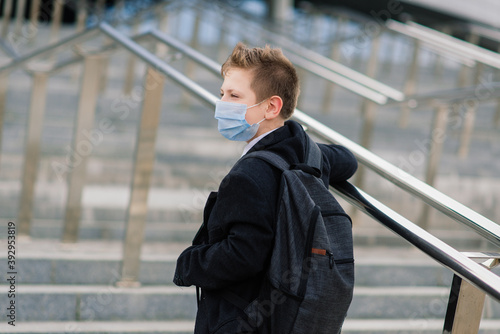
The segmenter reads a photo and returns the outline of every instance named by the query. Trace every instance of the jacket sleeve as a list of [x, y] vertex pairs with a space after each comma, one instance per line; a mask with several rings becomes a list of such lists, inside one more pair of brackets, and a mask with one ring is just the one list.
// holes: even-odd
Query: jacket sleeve
[[353, 176], [357, 169], [358, 165], [357, 161], [353, 154], [346, 148], [342, 146], [338, 145], [333, 145], [319, 144], [320, 147], [324, 155], [329, 163], [329, 184], [332, 185], [346, 180]]
[[[174, 283], [181, 286], [188, 286], [195, 285], [205, 289], [218, 289], [240, 281], [248, 279], [263, 271], [272, 246], [272, 241], [274, 237], [272, 223], [274, 219], [275, 205], [276, 198], [271, 189], [277, 185], [271, 186], [273, 173], [268, 171], [267, 173], [251, 173], [252, 177], [245, 173], [231, 173], [222, 181], [215, 206], [210, 216], [210, 231], [211, 237], [210, 244], [200, 245], [194, 245], [186, 249], [178, 258], [174, 279]], [[221, 235], [221, 240], [217, 240], [217, 235]], [[252, 178], [258, 178], [262, 178], [258, 180]]]

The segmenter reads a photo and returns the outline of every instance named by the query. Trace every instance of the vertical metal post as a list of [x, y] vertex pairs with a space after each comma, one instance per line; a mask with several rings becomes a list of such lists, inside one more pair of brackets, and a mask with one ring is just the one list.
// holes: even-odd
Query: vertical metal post
[[223, 16], [221, 21], [219, 23], [220, 26], [219, 39], [217, 47], [218, 52], [217, 57], [218, 61], [224, 62], [228, 56], [226, 48], [225, 40], [226, 34], [226, 21], [224, 18], [223, 14], [220, 14]]
[[[155, 11], [156, 11], [157, 18], [158, 22], [158, 30], [163, 32], [167, 32], [168, 30], [168, 19], [167, 12], [160, 6], [158, 6]], [[161, 58], [162, 58], [166, 56], [168, 52], [168, 47], [164, 44], [159, 42], [157, 43], [156, 44], [156, 55]]]
[[[475, 110], [472, 109], [476, 107], [467, 106], [467, 110], [465, 116], [465, 121], [461, 137], [461, 144], [458, 153], [461, 158], [463, 158], [467, 155], [468, 151], [468, 147], [470, 138], [470, 134], [469, 130], [471, 130], [475, 121]], [[469, 78], [470, 69], [467, 65], [463, 64], [461, 67], [458, 77], [457, 87], [464, 87], [468, 84]], [[476, 61], [474, 84], [477, 84], [483, 69], [483, 64], [477, 63]], [[480, 36], [469, 34], [467, 38], [468, 41], [473, 44], [477, 44]]]
[[[391, 32], [387, 32], [388, 35], [390, 35], [390, 43], [388, 43], [385, 47], [385, 53], [388, 55], [384, 62], [381, 64], [381, 68], [384, 73], [389, 75], [393, 67], [396, 67], [397, 64], [398, 63], [392, 60], [394, 54], [395, 54], [398, 47], [398, 39], [393, 36], [395, 35]], [[383, 33], [378, 33], [381, 34]]]
[[77, 8], [76, 21], [77, 19], [76, 26], [76, 31], [79, 32], [84, 30], [85, 28], [85, 23], [87, 19], [88, 15], [88, 9], [86, 5], [86, 2], [82, 1], [78, 1], [77, 4]]
[[179, 38], [180, 34], [180, 30], [181, 26], [183, 26], [180, 22], [182, 15], [183, 7], [179, 6], [178, 6], [174, 8], [171, 13], [171, 17], [172, 17], [174, 22], [171, 33], [172, 36], [175, 36]]
[[[118, 0], [114, 5], [113, 15], [113, 19], [118, 20], [119, 22], [123, 21], [121, 17], [119, 16], [123, 13], [125, 6], [125, 0]], [[154, 9], [157, 10], [157, 9], [158, 8]]]
[[165, 10], [162, 6], [158, 6], [155, 10], [157, 17], [158, 26], [158, 30], [162, 32], [168, 33], [169, 28], [168, 11]]
[[[331, 54], [331, 59], [337, 62], [340, 60], [341, 54], [341, 40], [343, 36], [343, 31], [345, 26], [346, 18], [343, 16], [339, 16], [337, 20], [338, 20], [337, 27], [335, 34], [335, 39], [333, 43]], [[335, 85], [330, 82], [325, 82], [326, 88], [323, 98], [322, 109], [323, 113], [327, 113], [330, 109], [333, 98]]]
[[147, 204], [151, 175], [153, 171], [155, 156], [155, 145], [161, 111], [161, 101], [164, 84], [164, 77], [152, 68], [148, 68], [147, 73], [145, 87], [145, 91], [140, 124], [138, 131], [137, 141], [134, 160], [134, 169], [131, 187], [130, 200], [128, 210], [128, 217], [125, 240], [124, 242], [121, 279], [116, 285], [123, 286], [137, 286], [141, 284], [138, 282], [140, 265], [140, 257], [147, 215]]
[[[458, 78], [457, 87], [464, 87], [466, 86], [468, 82], [470, 69], [467, 65], [463, 64], [461, 67]], [[466, 38], [467, 41], [472, 44], [478, 44], [479, 40], [479, 36], [472, 33], [470, 33]], [[478, 68], [479, 64], [479, 63], [475, 62], [476, 68], [476, 75], [481, 72], [481, 68]]]
[[[425, 177], [425, 182], [431, 186], [434, 186], [435, 179], [441, 158], [444, 141], [446, 137], [447, 123], [448, 120], [449, 106], [445, 105], [439, 105], [436, 110], [433, 129], [431, 133], [430, 151], [428, 157], [427, 169]], [[428, 218], [429, 220], [429, 205], [424, 204], [419, 220], [419, 224], [422, 228], [427, 229], [429, 225]]]
[[[76, 11], [77, 11], [76, 16], [76, 32], [80, 32], [84, 30], [85, 28], [86, 21], [88, 16], [88, 12], [87, 1], [78, 1]], [[81, 64], [79, 64], [73, 68], [72, 73], [72, 80], [75, 81], [77, 80], [81, 72]]]
[[50, 34], [50, 38], [49, 42], [51, 43], [57, 41], [59, 34], [61, 25], [62, 17], [62, 13], [65, 0], [56, 0], [53, 5], [54, 5], [53, 9], [52, 18], [52, 24]]
[[17, 0], [16, 7], [16, 20], [14, 28], [14, 33], [16, 36], [20, 36], [22, 32], [22, 29], [24, 21], [24, 15], [26, 4], [26, 0]]
[[[370, 100], [364, 99], [362, 103], [363, 126], [362, 129], [360, 145], [367, 149], [370, 149], [374, 126], [376, 108], [377, 106], [374, 102]], [[360, 166], [360, 167], [356, 173], [355, 179], [355, 183], [359, 188], [363, 188], [364, 178], [366, 169], [364, 166]]]
[[3, 9], [2, 30], [2, 38], [5, 39], [7, 38], [9, 27], [10, 22], [13, 8], [13, 0], [4, 0], [3, 3]]
[[2, 139], [3, 125], [5, 112], [6, 100], [8, 84], [9, 72], [1, 72], [0, 75], [0, 163], [1, 161], [1, 157]]
[[[443, 57], [438, 53], [436, 53], [435, 56], [434, 71], [434, 75], [436, 79], [438, 79], [442, 78], [444, 71], [443, 61]], [[452, 34], [452, 30], [450, 25], [445, 25], [441, 30], [441, 32], [447, 35], [451, 35]]]
[[[464, 116], [464, 122], [461, 136], [460, 141], [460, 145], [458, 153], [459, 157], [463, 159], [466, 157], [469, 151], [470, 142], [475, 122], [477, 102], [475, 101], [467, 101], [468, 103], [466, 112]], [[474, 85], [479, 85], [481, 76], [484, 70], [484, 64], [480, 63], [476, 63], [476, 70], [474, 78]]]
[[31, 0], [30, 21], [30, 31], [33, 33], [30, 35], [31, 41], [34, 41], [38, 32], [38, 19], [40, 11], [40, 1], [42, 0]]
[[469, 151], [470, 143], [471, 138], [474, 126], [476, 114], [476, 101], [470, 101], [471, 104], [467, 105], [466, 111], [464, 115], [464, 122], [461, 136], [460, 141], [460, 145], [458, 153], [459, 157], [463, 159], [466, 157]]
[[[375, 102], [364, 99], [362, 103], [362, 113], [364, 121], [362, 130], [361, 145], [368, 149], [371, 147], [371, 142], [373, 135], [376, 108], [377, 106]], [[372, 45], [371, 56], [367, 68], [366, 75], [370, 77], [375, 78], [377, 73], [378, 56], [380, 44], [380, 37], [378, 34], [372, 41]], [[356, 174], [356, 178], [355, 181], [359, 188], [363, 188], [364, 178], [366, 169], [362, 165]]]
[[378, 62], [379, 57], [380, 41], [380, 34], [373, 38], [370, 58], [367, 66], [366, 75], [372, 78], [376, 78], [377, 74]]
[[467, 81], [469, 72], [469, 68], [467, 65], [463, 64], [462, 64], [458, 75], [457, 86], [458, 87], [464, 87], [467, 85]]
[[276, 23], [287, 19], [293, 7], [293, 0], [270, 0], [269, 13], [270, 18]]
[[[485, 300], [485, 293], [472, 285], [455, 274], [453, 277], [443, 331], [444, 334], [459, 334], [478, 333]], [[470, 258], [481, 263], [481, 265], [490, 270], [494, 268], [500, 264], [500, 253], [489, 252], [485, 253], [478, 252], [476, 253], [462, 253]]]
[[[124, 94], [128, 96], [129, 95], [131, 94], [133, 87], [135, 74], [136, 56], [132, 54], [131, 53], [128, 57], [127, 65], [124, 84]], [[136, 19], [133, 24], [132, 33], [133, 34], [137, 33], [139, 29], [139, 21]]]
[[[195, 20], [193, 28], [192, 36], [190, 45], [194, 49], [198, 49], [199, 45], [198, 44], [200, 25], [201, 17], [201, 13], [195, 10]], [[194, 62], [187, 60], [185, 71], [185, 75], [189, 78], [193, 79], [195, 74], [195, 69]], [[186, 109], [188, 109], [190, 104], [190, 94], [183, 90], [182, 97], [182, 106]]]
[[105, 11], [106, 0], [97, 0], [96, 5], [96, 14], [98, 18], [99, 23], [100, 22], [104, 19]]
[[318, 48], [321, 44], [321, 22], [322, 18], [321, 14], [317, 12], [313, 12], [312, 14], [311, 21], [311, 30], [312, 28], [310, 39], [310, 48], [313, 49], [318, 50]]
[[486, 294], [458, 276], [454, 274], [450, 293], [449, 300], [443, 328], [443, 334], [461, 334], [478, 333]]
[[89, 138], [89, 133], [93, 127], [95, 110], [99, 91], [99, 86], [101, 75], [100, 71], [101, 67], [102, 56], [98, 55], [90, 55], [85, 58], [81, 92], [80, 95], [73, 142], [73, 146], [69, 154], [71, 162], [69, 167], [68, 176], [68, 190], [66, 208], [64, 223], [63, 242], [76, 242], [78, 235], [78, 231], [81, 213], [81, 199], [86, 177], [86, 172], [87, 158], [92, 152], [97, 143], [93, 143]]
[[[404, 88], [404, 95], [408, 97], [414, 94], [416, 90], [417, 81], [418, 75], [418, 68], [420, 49], [420, 41], [416, 40], [414, 42], [414, 47], [411, 64], [408, 73]], [[400, 128], [405, 128], [408, 124], [410, 113], [410, 109], [407, 105], [403, 105], [402, 107], [399, 124]]]
[[28, 124], [27, 128], [22, 181], [22, 187], [20, 199], [18, 216], [19, 226], [19, 234], [29, 236], [30, 232], [33, 213], [34, 192], [36, 181], [39, 162], [41, 135], [42, 137], [43, 120], [45, 112], [46, 104], [47, 87], [48, 73], [36, 72], [33, 78], [33, 83]]
[[[499, 98], [495, 101], [497, 101], [497, 105], [496, 112], [494, 116], [493, 123], [496, 128], [499, 128], [500, 126], [500, 98]], [[497, 52], [500, 53], [500, 46], [498, 46]], [[498, 70], [496, 71], [497, 75], [500, 73], [500, 70]]]
[[497, 106], [495, 116], [494, 114], [493, 125], [497, 128], [499, 128], [500, 126], [500, 99], [497, 99]]

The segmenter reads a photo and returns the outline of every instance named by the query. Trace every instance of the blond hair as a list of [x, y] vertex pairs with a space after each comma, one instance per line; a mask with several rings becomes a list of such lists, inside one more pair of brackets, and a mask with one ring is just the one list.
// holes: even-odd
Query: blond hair
[[298, 95], [300, 90], [298, 77], [295, 69], [292, 63], [287, 59], [279, 48], [272, 48], [267, 45], [263, 48], [249, 48], [240, 42], [235, 47], [231, 54], [221, 67], [221, 74], [224, 78], [228, 70], [232, 68], [246, 69], [253, 72], [253, 80], [250, 86], [256, 94], [258, 102], [275, 95], [279, 96], [283, 101], [283, 105], [280, 114], [285, 120], [291, 117], [297, 104]]

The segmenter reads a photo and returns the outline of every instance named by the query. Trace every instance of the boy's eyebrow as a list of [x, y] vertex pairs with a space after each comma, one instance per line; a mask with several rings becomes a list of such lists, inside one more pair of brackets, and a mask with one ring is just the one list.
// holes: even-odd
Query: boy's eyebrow
[[[226, 92], [231, 93], [235, 92], [239, 93], [239, 91], [235, 89], [231, 88], [229, 88], [225, 90]], [[221, 87], [220, 90], [221, 92], [225, 92], [224, 91]]]

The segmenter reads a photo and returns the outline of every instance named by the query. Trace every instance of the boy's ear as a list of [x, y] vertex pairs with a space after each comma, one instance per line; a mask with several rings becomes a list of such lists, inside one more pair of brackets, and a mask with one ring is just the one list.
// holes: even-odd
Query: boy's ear
[[280, 96], [275, 95], [271, 97], [270, 96], [268, 104], [268, 108], [266, 112], [266, 119], [271, 119], [275, 118], [279, 115], [283, 105], [283, 102]]

